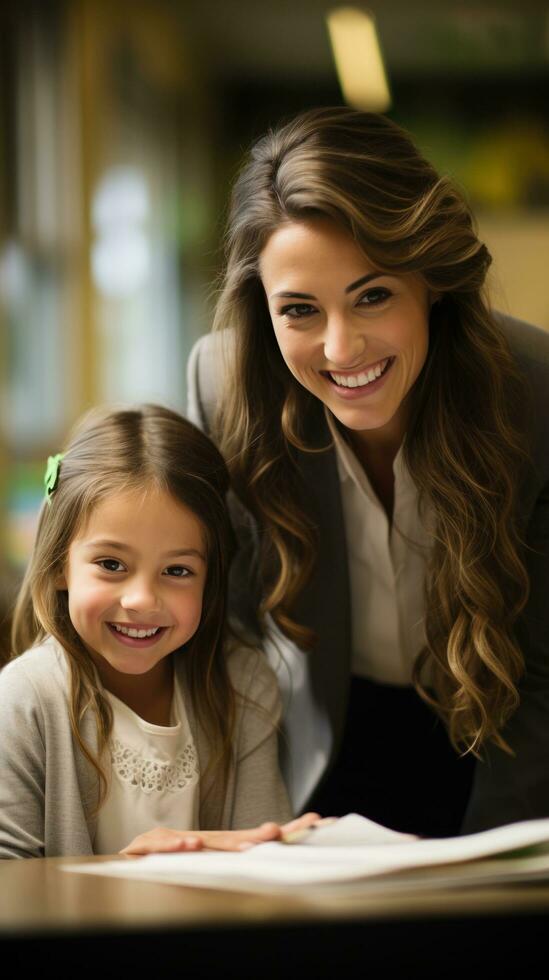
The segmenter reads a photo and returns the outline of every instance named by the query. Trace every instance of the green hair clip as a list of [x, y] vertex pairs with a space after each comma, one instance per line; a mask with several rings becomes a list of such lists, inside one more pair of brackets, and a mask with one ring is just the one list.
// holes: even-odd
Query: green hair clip
[[46, 499], [49, 503], [52, 495], [56, 488], [59, 479], [60, 465], [64, 454], [59, 453], [54, 456], [48, 457], [46, 470], [44, 478], [45, 492]]

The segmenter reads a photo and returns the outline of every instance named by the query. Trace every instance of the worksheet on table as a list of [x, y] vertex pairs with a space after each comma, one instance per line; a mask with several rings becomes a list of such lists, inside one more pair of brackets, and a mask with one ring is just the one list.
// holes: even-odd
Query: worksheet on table
[[64, 870], [85, 873], [234, 890], [284, 890], [314, 886], [351, 886], [360, 883], [381, 884], [386, 887], [397, 882], [415, 883], [441, 881], [449, 885], [480, 881], [522, 880], [549, 876], [549, 819], [518, 823], [472, 835], [442, 839], [422, 839], [392, 831], [355, 814], [350, 814], [333, 823], [319, 827], [298, 843], [270, 842], [239, 853], [204, 850], [200, 852], [150, 855], [140, 858], [67, 866]]

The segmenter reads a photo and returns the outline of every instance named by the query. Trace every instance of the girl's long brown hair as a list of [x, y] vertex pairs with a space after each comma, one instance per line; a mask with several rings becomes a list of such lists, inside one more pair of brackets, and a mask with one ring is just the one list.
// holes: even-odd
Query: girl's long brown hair
[[[527, 599], [528, 583], [517, 526], [517, 484], [525, 458], [515, 421], [522, 385], [504, 337], [488, 307], [483, 291], [491, 256], [477, 237], [469, 207], [458, 189], [424, 160], [408, 135], [385, 117], [341, 108], [311, 110], [257, 142], [234, 186], [226, 240], [227, 264], [215, 318], [215, 329], [231, 328], [232, 366], [217, 422], [217, 437], [238, 493], [265, 529], [262, 563], [265, 588], [263, 607], [293, 641], [312, 648], [315, 639], [291, 612], [315, 565], [315, 530], [308, 519], [299, 473], [299, 452], [319, 450], [306, 441], [304, 422], [317, 412], [320, 405], [292, 378], [277, 347], [259, 274], [259, 257], [270, 235], [282, 222], [330, 219], [349, 232], [375, 267], [388, 272], [417, 274], [438, 300], [432, 308], [428, 359], [411, 395], [411, 418], [405, 442], [405, 459], [421, 498], [435, 513], [436, 527], [426, 587], [426, 646], [414, 668], [417, 689], [442, 714], [455, 747], [476, 753], [487, 738], [506, 748], [500, 730], [518, 703], [517, 683], [525, 665], [514, 635], [514, 624]], [[422, 669], [430, 662], [433, 690], [421, 681]]]
[[[199, 629], [177, 654], [184, 657], [189, 692], [199, 723], [208, 736], [211, 755], [206, 778], [210, 787], [217, 778], [225, 788], [229, 770], [234, 722], [235, 699], [226, 666], [226, 619], [228, 570], [235, 543], [226, 504], [229, 479], [223, 458], [207, 437], [188, 421], [168, 409], [150, 404], [134, 409], [93, 411], [82, 421], [70, 439], [62, 461], [58, 485], [42, 509], [34, 549], [16, 605], [12, 636], [13, 657], [52, 635], [66, 652], [70, 676], [69, 712], [73, 737], [99, 777], [98, 807], [105, 799], [108, 779], [101, 760], [112, 728], [112, 709], [98, 680], [92, 661], [69, 617], [67, 592], [58, 588], [72, 539], [88, 519], [94, 507], [109, 496], [130, 490], [146, 492], [149, 487], [163, 490], [190, 509], [202, 522], [208, 562]], [[98, 737], [98, 755], [93, 754], [80, 733], [81, 718], [88, 709], [95, 713]]]

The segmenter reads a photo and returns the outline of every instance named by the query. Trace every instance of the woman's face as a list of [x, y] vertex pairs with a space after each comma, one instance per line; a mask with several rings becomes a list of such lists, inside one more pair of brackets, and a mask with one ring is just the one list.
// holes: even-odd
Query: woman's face
[[278, 345], [289, 370], [304, 387], [323, 402], [343, 425], [368, 439], [368, 433], [403, 438], [406, 425], [406, 397], [424, 365], [428, 350], [430, 301], [427, 288], [417, 276], [410, 274], [397, 275], [382, 273], [373, 266], [350, 235], [330, 220], [313, 220], [309, 222], [287, 222], [270, 236], [260, 256], [260, 272]]

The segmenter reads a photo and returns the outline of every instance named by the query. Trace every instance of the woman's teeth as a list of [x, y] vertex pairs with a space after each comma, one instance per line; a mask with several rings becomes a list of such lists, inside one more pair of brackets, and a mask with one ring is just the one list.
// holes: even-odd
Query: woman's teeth
[[133, 638], [141, 638], [150, 637], [156, 634], [161, 627], [157, 627], [150, 629], [138, 629], [122, 626], [115, 623], [110, 624], [115, 628], [117, 632], [124, 634]]
[[353, 388], [369, 384], [379, 378], [386, 368], [391, 358], [386, 358], [364, 372], [353, 375], [348, 374], [344, 375], [337, 374], [333, 372], [329, 372], [331, 379], [337, 384], [344, 387]]

